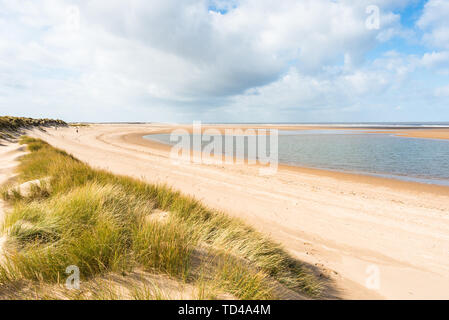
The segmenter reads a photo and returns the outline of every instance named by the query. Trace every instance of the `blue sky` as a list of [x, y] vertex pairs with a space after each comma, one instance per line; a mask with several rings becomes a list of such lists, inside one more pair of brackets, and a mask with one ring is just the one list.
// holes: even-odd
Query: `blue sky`
[[[285, 0], [281, 2], [264, 0], [160, 0], [123, 2], [118, 0], [36, 0], [30, 1], [0, 0], [0, 113], [19, 116], [58, 117], [70, 121], [143, 121], [188, 122], [195, 120], [218, 122], [434, 121], [449, 121], [449, 0]], [[367, 7], [375, 5], [379, 10], [379, 28], [367, 28]]]

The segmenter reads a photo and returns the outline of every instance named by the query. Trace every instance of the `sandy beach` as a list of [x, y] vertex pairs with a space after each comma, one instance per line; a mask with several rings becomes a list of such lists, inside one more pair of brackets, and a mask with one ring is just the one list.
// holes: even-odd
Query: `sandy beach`
[[[349, 299], [382, 298], [391, 299], [449, 299], [449, 188], [387, 179], [319, 170], [281, 166], [276, 176], [259, 176], [257, 167], [242, 165], [205, 165], [185, 163], [175, 164], [168, 158], [168, 147], [143, 139], [143, 135], [173, 129], [165, 125], [100, 124], [79, 128], [78, 134], [74, 127], [31, 131], [30, 135], [41, 138], [95, 167], [109, 170], [115, 173], [136, 177], [152, 183], [163, 183], [194, 197], [211, 207], [219, 209], [242, 219], [280, 243], [296, 257], [316, 267], [329, 281], [328, 296]], [[448, 139], [449, 133], [446, 129], [425, 130], [384, 130], [395, 134], [431, 138]], [[378, 287], [367, 286], [374, 275], [378, 274]]]

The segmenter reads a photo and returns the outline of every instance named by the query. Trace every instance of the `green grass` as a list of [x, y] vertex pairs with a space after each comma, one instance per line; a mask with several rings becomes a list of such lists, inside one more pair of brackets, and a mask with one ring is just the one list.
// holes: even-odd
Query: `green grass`
[[[114, 175], [108, 172], [94, 169], [62, 151], [52, 147], [42, 140], [25, 137], [20, 142], [27, 145], [30, 153], [21, 158], [19, 168], [19, 180], [24, 181], [46, 178], [48, 182], [34, 188], [29, 195], [4, 196], [14, 207], [6, 218], [2, 232], [9, 237], [5, 261], [0, 268], [0, 284], [12, 283], [23, 279], [47, 283], [60, 283], [66, 276], [64, 272], [67, 265], [79, 266], [82, 279], [86, 280], [111, 272], [125, 274], [137, 268], [142, 268], [148, 272], [167, 275], [174, 279], [197, 286], [200, 292], [199, 297], [211, 297], [217, 292], [227, 293], [241, 299], [268, 299], [277, 298], [273, 285], [274, 280], [297, 292], [317, 297], [320, 290], [320, 283], [305, 266], [288, 255], [281, 247], [239, 220], [205, 207], [199, 202], [165, 186], [149, 184], [132, 178]], [[168, 212], [167, 219], [151, 219], [156, 209]], [[146, 296], [145, 289], [135, 296]]]

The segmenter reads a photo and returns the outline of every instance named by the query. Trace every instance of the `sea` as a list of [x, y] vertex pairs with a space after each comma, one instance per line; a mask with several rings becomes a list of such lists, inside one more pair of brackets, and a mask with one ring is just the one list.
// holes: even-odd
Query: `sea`
[[[279, 130], [277, 147], [279, 163], [295, 166], [322, 169], [392, 178], [401, 180], [449, 186], [449, 140], [427, 139], [403, 137], [392, 134], [379, 132], [386, 129], [409, 128], [449, 128], [449, 122], [415, 123], [374, 123], [269, 123], [276, 126], [307, 125], [313, 126], [320, 125], [332, 128], [323, 130], [314, 129], [306, 130]], [[170, 139], [171, 134], [154, 134], [143, 137], [152, 140], [171, 145], [175, 145], [179, 140]], [[250, 145], [258, 142], [245, 136], [245, 158], [249, 158], [249, 149], [256, 147]], [[203, 135], [202, 150], [214, 137]], [[223, 137], [222, 146], [222, 153], [227, 154], [225, 145], [230, 139]], [[243, 123], [241, 124], [258, 126], [267, 124], [253, 123]], [[267, 152], [270, 153], [270, 146], [269, 139], [267, 139]], [[351, 128], [365, 128], [368, 130], [351, 130]], [[189, 134], [192, 141], [194, 136]], [[345, 127], [345, 129], [336, 129], [340, 127]], [[190, 148], [195, 148], [192, 143]], [[233, 143], [236, 144], [235, 136]], [[233, 151], [235, 155], [235, 145]]]

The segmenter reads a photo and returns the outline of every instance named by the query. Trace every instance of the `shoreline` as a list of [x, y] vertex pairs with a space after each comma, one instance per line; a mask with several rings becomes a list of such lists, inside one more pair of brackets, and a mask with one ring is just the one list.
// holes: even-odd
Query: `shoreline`
[[[317, 168], [279, 163], [278, 167], [280, 170], [284, 170], [321, 176], [331, 177], [337, 179], [369, 184], [380, 186], [387, 186], [391, 188], [399, 188], [405, 190], [417, 192], [426, 192], [449, 196], [449, 186], [413, 181], [407, 181], [391, 177], [383, 177], [369, 174], [348, 172], [328, 169]], [[126, 134], [122, 136], [122, 139], [128, 143], [136, 144], [142, 146], [154, 149], [158, 151], [162, 151], [168, 159], [171, 146], [157, 141], [143, 138], [147, 135], [167, 133], [167, 130], [160, 130], [162, 131], [157, 131]]]

